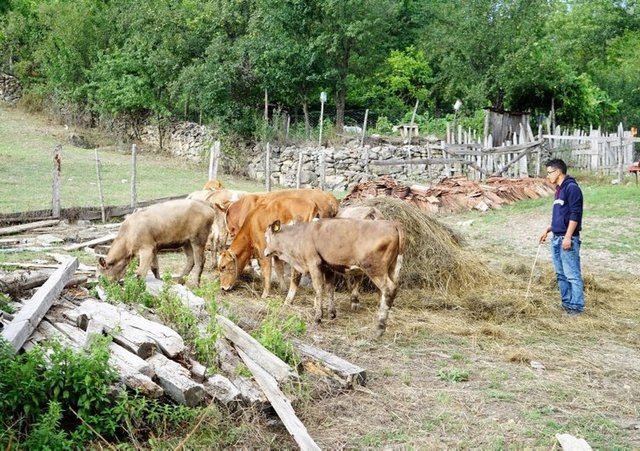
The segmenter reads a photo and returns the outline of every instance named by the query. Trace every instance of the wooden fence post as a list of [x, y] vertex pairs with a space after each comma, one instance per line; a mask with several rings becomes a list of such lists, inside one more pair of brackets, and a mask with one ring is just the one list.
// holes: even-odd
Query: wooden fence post
[[619, 123], [618, 128], [619, 145], [618, 158], [618, 175], [619, 185], [624, 185], [624, 158], [625, 154], [624, 150], [623, 141], [624, 131], [622, 123]]
[[101, 170], [101, 163], [98, 154], [97, 148], [96, 147], [95, 152], [96, 170], [97, 180], [101, 210], [101, 218], [103, 223], [107, 222], [106, 221], [106, 216], [103, 191], [102, 185]]
[[409, 132], [408, 135], [408, 145], [411, 145], [413, 126], [414, 128], [415, 118], [419, 104], [419, 100], [416, 100], [416, 101], [412, 115]]
[[54, 149], [53, 156], [53, 171], [52, 194], [52, 216], [59, 219], [61, 211], [60, 190], [61, 168], [62, 149], [62, 145], [58, 144]]
[[325, 156], [324, 151], [322, 148], [319, 154], [319, 162], [320, 184], [320, 188], [323, 192], [326, 188], [325, 171]]
[[267, 143], [266, 146], [265, 167], [265, 183], [266, 191], [269, 192], [271, 191], [270, 164], [271, 154], [270, 143]]
[[213, 180], [217, 179], [217, 175], [219, 163], [220, 155], [220, 148], [221, 144], [219, 140], [216, 140], [213, 145], [211, 153], [211, 157], [209, 173], [209, 180]]
[[300, 189], [301, 181], [301, 175], [303, 159], [303, 152], [301, 149], [298, 154], [298, 162], [296, 178], [296, 189]]
[[137, 206], [137, 189], [136, 185], [137, 171], [137, 148], [136, 144], [132, 144], [132, 158], [131, 162], [132, 166], [131, 171], [131, 208], [135, 209]]
[[365, 112], [364, 120], [362, 129], [362, 133], [360, 145], [361, 149], [364, 145], [364, 140], [366, 133], [368, 117], [369, 109], [366, 109]]

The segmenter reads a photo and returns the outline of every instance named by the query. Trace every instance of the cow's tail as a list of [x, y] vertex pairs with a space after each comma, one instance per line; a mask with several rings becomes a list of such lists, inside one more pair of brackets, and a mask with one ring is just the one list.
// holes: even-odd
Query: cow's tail
[[404, 227], [400, 224], [396, 222], [396, 229], [398, 233], [398, 254], [394, 271], [393, 279], [395, 283], [398, 281], [403, 262], [403, 255], [404, 253], [406, 240]]

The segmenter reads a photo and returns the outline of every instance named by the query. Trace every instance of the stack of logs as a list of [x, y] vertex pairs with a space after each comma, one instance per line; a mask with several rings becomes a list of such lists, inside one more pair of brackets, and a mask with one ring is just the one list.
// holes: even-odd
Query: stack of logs
[[355, 186], [342, 202], [344, 206], [356, 204], [360, 201], [371, 197], [386, 196], [401, 199], [411, 203], [424, 211], [432, 213], [449, 213], [463, 210], [476, 209], [482, 211], [499, 208], [503, 205], [519, 200], [551, 196], [554, 192], [553, 187], [543, 179], [534, 178], [512, 179], [500, 177], [491, 177], [483, 184], [468, 180], [464, 176], [448, 178], [433, 186], [425, 186], [421, 185], [405, 186], [387, 175], [375, 180], [361, 183]]
[[[87, 350], [96, 335], [108, 334], [113, 338], [109, 346], [110, 364], [119, 374], [120, 382], [128, 387], [153, 398], [167, 396], [177, 402], [191, 407], [213, 401], [233, 409], [243, 406], [250, 406], [262, 411], [271, 405], [291, 435], [303, 449], [318, 449], [292, 408], [291, 402], [280, 389], [280, 385], [299, 381], [298, 368], [294, 369], [266, 349], [245, 331], [224, 316], [215, 315], [223, 337], [215, 342], [219, 373], [211, 374], [205, 366], [189, 357], [182, 336], [162, 323], [148, 310], [144, 317], [128, 305], [113, 304], [90, 297], [84, 286], [62, 292], [79, 267], [77, 259], [68, 256], [31, 298], [14, 304], [19, 310], [14, 314], [0, 313], [0, 330], [15, 352], [32, 349], [37, 343], [55, 339], [65, 346], [81, 351]], [[323, 376], [328, 386], [338, 386], [340, 390], [366, 381], [366, 371], [310, 344], [297, 341], [293, 343], [302, 359], [302, 369], [316, 378]], [[169, 289], [202, 320], [208, 314], [204, 308], [205, 301], [179, 284]], [[163, 288], [163, 282], [150, 277], [146, 279], [148, 292], [157, 296]], [[253, 377], [249, 378], [240, 374], [242, 366], [248, 368]], [[98, 297], [105, 295], [98, 289]]]

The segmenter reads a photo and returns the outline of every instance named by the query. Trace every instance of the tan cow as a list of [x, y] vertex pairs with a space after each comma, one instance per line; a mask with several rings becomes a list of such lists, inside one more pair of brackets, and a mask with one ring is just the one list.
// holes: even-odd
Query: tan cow
[[214, 210], [207, 204], [198, 200], [179, 199], [152, 205], [133, 213], [122, 223], [117, 236], [110, 247], [106, 258], [100, 257], [98, 264], [98, 273], [106, 276], [113, 280], [119, 280], [123, 275], [130, 260], [136, 256], [140, 260], [137, 272], [138, 277], [145, 277], [150, 268], [156, 278], [160, 278], [157, 256], [157, 251], [166, 248], [182, 247], [187, 257], [187, 262], [180, 276], [187, 277], [195, 265], [194, 284], [199, 285], [204, 263], [204, 252], [215, 214]]
[[266, 242], [265, 256], [276, 256], [288, 263], [298, 272], [310, 274], [316, 295], [314, 305], [316, 323], [320, 323], [323, 315], [322, 308], [322, 301], [325, 289], [329, 291], [329, 313], [331, 318], [335, 318], [336, 312], [334, 300], [334, 273], [344, 274], [357, 270], [364, 272], [380, 291], [380, 300], [377, 327], [378, 337], [384, 333], [389, 310], [392, 306], [396, 295], [405, 241], [404, 229], [399, 223], [383, 220], [378, 221], [334, 218], [282, 226], [280, 221], [276, 221], [267, 228], [265, 236]]
[[233, 202], [237, 201], [248, 193], [244, 191], [225, 189], [218, 189], [216, 190], [202, 190], [193, 192], [186, 197], [190, 199], [200, 200], [208, 203], [214, 208], [216, 213], [214, 221], [211, 228], [211, 233], [209, 238], [211, 255], [214, 267], [218, 258], [218, 253], [226, 247], [229, 236], [228, 230], [226, 226], [226, 208]]
[[227, 208], [226, 215], [226, 222], [229, 233], [232, 237], [237, 234], [249, 214], [258, 204], [281, 198], [301, 198], [314, 201], [319, 209], [321, 217], [334, 217], [338, 211], [339, 203], [333, 194], [316, 189], [289, 189], [265, 193], [256, 193], [247, 195], [238, 201], [233, 203]]
[[219, 180], [213, 179], [209, 179], [205, 184], [203, 188], [203, 190], [218, 190], [223, 188], [223, 182]]
[[[220, 274], [220, 285], [223, 290], [229, 290], [233, 287], [241, 273], [251, 258], [257, 258], [261, 269], [263, 280], [263, 289], [262, 298], [269, 296], [271, 284], [271, 257], [265, 257], [264, 252], [266, 243], [264, 232], [270, 223], [279, 220], [286, 223], [298, 218], [303, 221], [310, 221], [319, 214], [319, 207], [311, 200], [294, 197], [275, 199], [269, 202], [260, 202], [249, 214], [231, 244], [228, 250], [222, 252], [218, 262], [218, 270]], [[281, 287], [285, 288], [283, 265], [281, 261], [275, 261], [276, 271]]]
[[375, 220], [380, 220], [385, 218], [382, 212], [378, 209], [374, 207], [364, 206], [357, 206], [353, 207], [340, 208], [336, 216], [338, 218], [364, 219]]

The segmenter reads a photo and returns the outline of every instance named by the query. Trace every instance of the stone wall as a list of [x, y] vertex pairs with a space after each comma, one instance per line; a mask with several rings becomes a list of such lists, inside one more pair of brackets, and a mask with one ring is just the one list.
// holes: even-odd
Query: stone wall
[[8, 102], [13, 103], [19, 100], [21, 96], [21, 85], [18, 79], [8, 74], [0, 73], [0, 101]]
[[[205, 126], [190, 122], [180, 122], [178, 123], [173, 123], [165, 129], [163, 137], [163, 149], [173, 155], [182, 158], [195, 162], [202, 162], [207, 155], [213, 143], [213, 139], [211, 131]], [[160, 138], [158, 126], [147, 125], [142, 128], [140, 135], [141, 145], [149, 150], [155, 150], [160, 149]]]
[[[366, 161], [417, 158], [427, 158], [428, 150], [426, 146], [367, 145], [360, 149], [355, 141], [350, 145], [326, 148], [308, 147], [271, 147], [270, 165], [272, 182], [286, 187], [295, 187], [300, 153], [302, 153], [301, 187], [316, 187], [320, 185], [321, 169], [320, 170], [321, 152], [325, 153], [325, 185], [328, 190], [346, 191], [367, 178], [371, 179], [383, 175], [391, 175], [395, 180], [410, 182], [428, 181], [445, 175], [445, 168], [441, 166], [433, 167], [430, 174], [425, 164], [411, 165], [391, 165], [387, 166], [367, 165]], [[265, 181], [265, 151], [256, 148], [248, 166], [248, 177], [261, 181]]]

